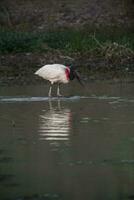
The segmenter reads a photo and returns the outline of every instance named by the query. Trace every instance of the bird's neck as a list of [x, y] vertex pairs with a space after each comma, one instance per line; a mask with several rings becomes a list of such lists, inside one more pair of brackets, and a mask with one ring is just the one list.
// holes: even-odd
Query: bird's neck
[[69, 80], [70, 74], [70, 68], [68, 67], [66, 67], [65, 72], [67, 80]]

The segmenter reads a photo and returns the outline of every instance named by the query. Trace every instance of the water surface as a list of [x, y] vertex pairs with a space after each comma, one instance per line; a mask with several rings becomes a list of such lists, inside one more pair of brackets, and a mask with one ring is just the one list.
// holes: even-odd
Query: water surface
[[103, 83], [88, 83], [85, 89], [80, 88], [77, 83], [67, 86], [63, 86], [62, 92], [66, 97], [59, 98], [55, 97], [50, 100], [47, 96], [48, 86], [4, 87], [0, 88], [0, 196], [2, 200], [8, 199], [11, 200], [33, 199], [58, 200], [84, 200], [91, 199], [96, 200], [101, 199], [105, 200], [134, 199], [134, 84], [123, 84]]

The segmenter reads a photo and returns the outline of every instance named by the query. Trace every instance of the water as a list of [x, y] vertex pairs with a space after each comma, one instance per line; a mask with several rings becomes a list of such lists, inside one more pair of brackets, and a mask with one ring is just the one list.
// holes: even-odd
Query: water
[[105, 200], [134, 199], [134, 84], [94, 83], [88, 83], [85, 89], [81, 88], [76, 82], [69, 86], [63, 86], [63, 92], [66, 96], [59, 99], [55, 97], [50, 100], [47, 96], [48, 86], [4, 87], [0, 88], [0, 179], [0, 199], [5, 200], [22, 200], [26, 199], [39, 200], [84, 200], [91, 199], [96, 200], [101, 199]]

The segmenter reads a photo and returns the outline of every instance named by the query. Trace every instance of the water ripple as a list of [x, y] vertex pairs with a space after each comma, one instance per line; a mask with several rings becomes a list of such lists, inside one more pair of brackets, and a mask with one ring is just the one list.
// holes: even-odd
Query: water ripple
[[35, 97], [19, 96], [0, 96], [0, 103], [13, 103], [30, 102], [34, 102], [49, 101], [51, 99], [53, 101], [57, 101], [59, 99], [62, 101], [75, 101], [83, 99], [93, 99], [102, 100], [106, 100], [111, 101], [108, 103], [112, 104], [121, 103], [134, 103], [134, 99], [132, 98], [124, 98], [113, 96], [108, 96], [104, 95], [102, 96], [92, 95], [90, 96], [70, 96], [56, 97], [52, 97], [50, 98], [46, 96], [44, 97]]

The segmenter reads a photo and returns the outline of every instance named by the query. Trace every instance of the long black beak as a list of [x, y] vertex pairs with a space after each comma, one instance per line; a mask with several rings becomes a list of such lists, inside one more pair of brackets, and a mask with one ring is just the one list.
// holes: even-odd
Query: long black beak
[[76, 78], [80, 84], [80, 85], [84, 87], [84, 84], [80, 77], [79, 73], [78, 73], [75, 69], [74, 74]]

